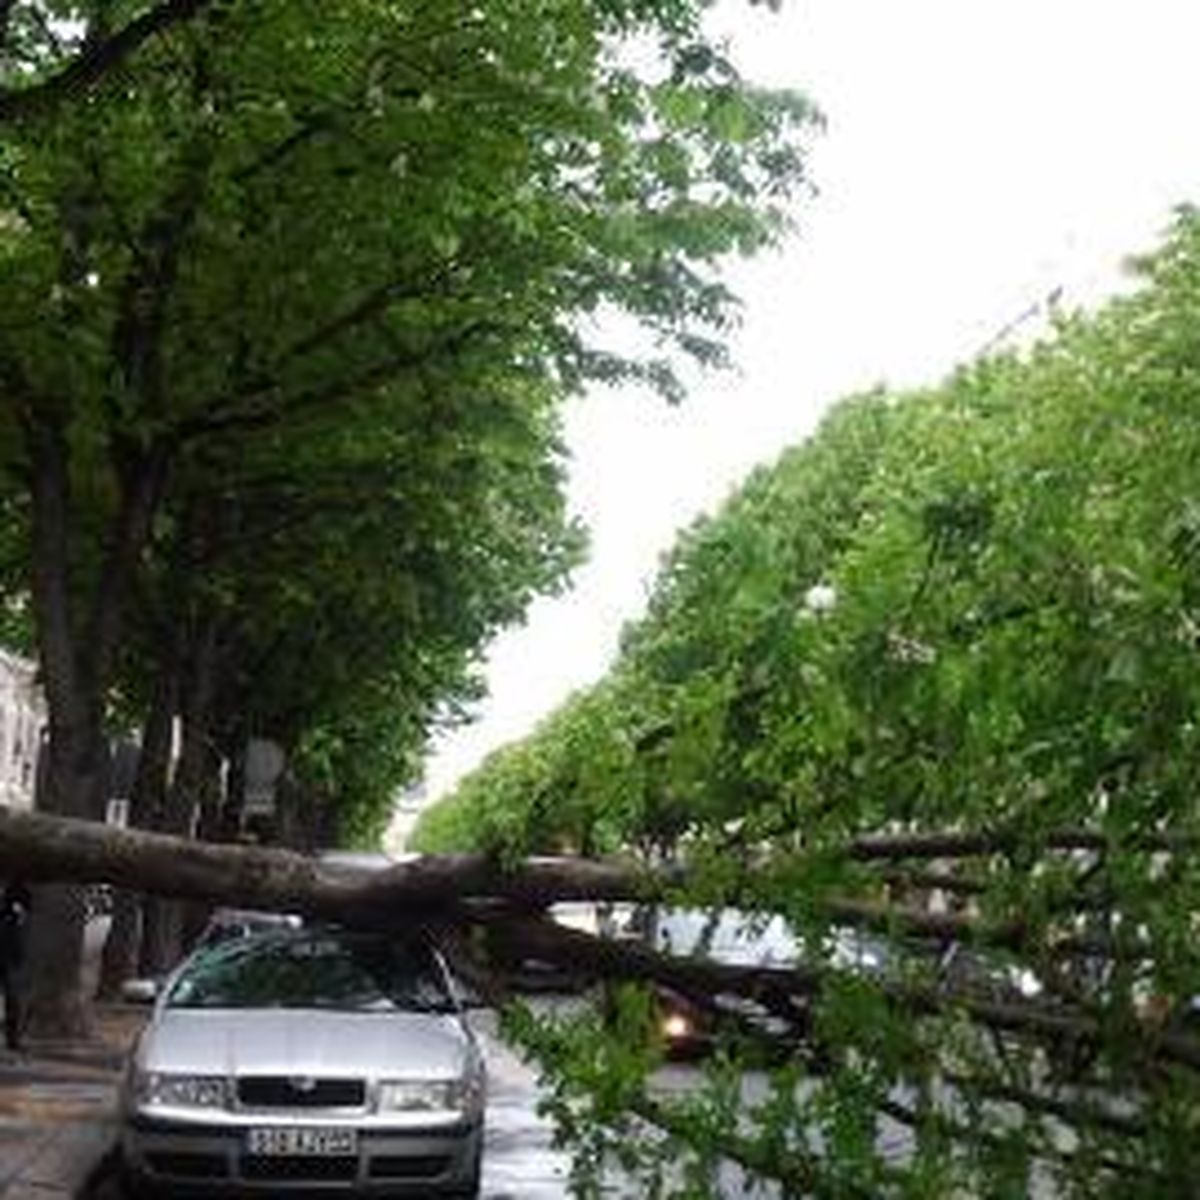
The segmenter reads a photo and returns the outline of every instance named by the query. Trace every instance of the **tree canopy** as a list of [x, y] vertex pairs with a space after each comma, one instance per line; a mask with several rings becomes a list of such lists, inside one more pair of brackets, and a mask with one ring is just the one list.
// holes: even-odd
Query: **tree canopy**
[[[285, 739], [313, 782], [346, 781], [354, 824], [377, 820], [381, 799], [404, 777], [439, 707], [468, 695], [479, 644], [541, 590], [558, 585], [579, 549], [562, 503], [557, 403], [589, 381], [644, 380], [676, 399], [678, 356], [716, 364], [737, 305], [720, 275], [723, 258], [764, 249], [784, 232], [788, 197], [804, 176], [800, 138], [815, 116], [802, 96], [754, 87], [706, 34], [696, 0], [502, 0], [484, 5], [342, 0], [311, 6], [253, 0], [15, 0], [0, 5], [0, 446], [6, 531], [3, 582], [28, 606], [50, 712], [44, 807], [72, 815], [96, 812], [106, 719], [156, 700], [185, 714], [184, 783], [201, 769], [216, 710]], [[78, 953], [79, 905], [63, 896], [59, 931], [38, 937], [58, 966], [34, 954], [40, 1013], [55, 1010]], [[631, 356], [604, 345], [600, 316], [622, 312], [648, 332], [648, 351]]]
[[[705, 37], [694, 3], [522, 3], [451, 7], [354, 1], [305, 12], [280, 4], [5, 4], [0, 81], [13, 107], [2, 143], [5, 410], [0, 435], [10, 467], [12, 524], [36, 517], [29, 483], [59, 457], [65, 512], [66, 629], [104, 632], [93, 653], [110, 660], [115, 622], [98, 609], [128, 607], [130, 562], [203, 518], [208, 542], [242, 538], [242, 557], [222, 567], [225, 582], [279, 542], [273, 526], [305, 523], [307, 542], [271, 562], [286, 612], [306, 588], [337, 608], [330, 576], [316, 589], [297, 578], [323, 564], [354, 578], [359, 607], [383, 541], [407, 550], [409, 580], [433, 608], [472, 585], [480, 600], [463, 603], [457, 643], [471, 649], [566, 565], [555, 401], [587, 379], [645, 378], [678, 395], [669, 355], [637, 361], [595, 345], [585, 319], [604, 308], [640, 318], [666, 347], [713, 362], [735, 307], [715, 268], [724, 254], [761, 249], [783, 229], [782, 201], [802, 172], [795, 134], [812, 116], [802, 98], [752, 88]], [[374, 524], [380, 543], [369, 546], [332, 528], [339, 506]], [[71, 656], [42, 651], [52, 694]], [[39, 579], [28, 540], [14, 592]], [[445, 577], [438, 548], [453, 544], [462, 574]], [[530, 562], [528, 580], [504, 579], [505, 563]], [[657, 42], [653, 56], [622, 48], [639, 37]], [[101, 580], [118, 583], [113, 600], [97, 598]]]
[[[547, 1060], [560, 1118], [581, 1146], [581, 1164], [626, 1161], [629, 1131], [656, 1125], [695, 1168], [682, 1195], [704, 1195], [703, 1168], [723, 1153], [799, 1195], [1023, 1195], [1052, 1183], [1061, 1195], [1181, 1195], [1195, 1175], [1196, 1047], [1184, 1037], [1200, 981], [1196, 941], [1197, 733], [1195, 491], [1200, 216], [1184, 209], [1161, 248], [1138, 264], [1142, 287], [1093, 315], [1059, 314], [1053, 334], [1027, 352], [988, 356], [921, 393], [877, 393], [842, 402], [810, 440], [754, 474], [718, 515], [698, 521], [668, 555], [645, 617], [628, 629], [611, 675], [549, 717], [527, 741], [500, 751], [423, 820], [415, 843], [424, 850], [479, 849], [513, 857], [530, 848], [626, 848], [687, 867], [673, 905], [783, 915], [798, 938], [807, 984], [793, 983], [789, 1058], [751, 1096], [737, 1066], [750, 1047], [731, 1044], [701, 1096], [664, 1101], [643, 1080], [655, 1058], [632, 1056], [583, 1019], [570, 1032], [527, 1018], [519, 1031]], [[865, 928], [881, 940], [896, 967], [876, 974], [845, 966], [845, 930]], [[652, 1137], [642, 1162], [649, 1194], [682, 1169]]]

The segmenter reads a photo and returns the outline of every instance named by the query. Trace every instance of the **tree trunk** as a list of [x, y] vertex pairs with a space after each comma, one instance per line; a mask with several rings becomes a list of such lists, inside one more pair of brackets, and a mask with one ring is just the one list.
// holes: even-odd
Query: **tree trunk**
[[[224, 796], [221, 777], [222, 759], [210, 736], [204, 738], [202, 776], [198, 785], [199, 809], [198, 836], [202, 841], [217, 842], [220, 838]], [[210, 900], [185, 902], [183, 918], [183, 948], [189, 951], [203, 931], [215, 907]]]
[[307, 826], [306, 815], [311, 816], [312, 812], [308, 799], [297, 785], [290, 772], [286, 769], [276, 781], [274, 803], [275, 843], [288, 849], [304, 852], [311, 848], [311, 831]]
[[[664, 954], [643, 945], [605, 939], [514, 913], [565, 899], [597, 900], [644, 897], [680, 886], [679, 871], [653, 872], [638, 864], [538, 859], [506, 864], [482, 854], [423, 858], [381, 870], [324, 864], [315, 859], [280, 850], [223, 846], [0, 808], [0, 874], [19, 865], [28, 878], [106, 882], [247, 907], [288, 911], [373, 928], [447, 927], [475, 923], [497, 925], [525, 955], [598, 976], [661, 982], [689, 994], [745, 996], [771, 1009], [792, 1010], [795, 1001], [818, 995], [843, 972], [823, 964], [741, 965]], [[902, 976], [875, 980], [875, 991], [895, 1009], [917, 1019], [948, 1014], [1045, 1045], [1065, 1043], [1101, 1044], [1106, 1036], [1102, 1011], [1087, 1003], [1047, 1005], [1038, 997], [993, 999], [975, 989], [930, 984]], [[1200, 1040], [1187, 1033], [1153, 1024], [1124, 1032], [1143, 1064], [1175, 1063], [1200, 1071]], [[1033, 962], [1043, 948], [1032, 947]]]
[[285, 768], [278, 777], [275, 787], [274, 834], [271, 840], [273, 844], [304, 853], [310, 853], [337, 845], [338, 813], [336, 801], [320, 788], [303, 788], [289, 768]]
[[242, 830], [246, 793], [246, 766], [248, 738], [244, 730], [239, 730], [227, 740], [228, 767], [224, 797], [217, 840], [231, 842], [237, 841]]
[[[211, 706], [215, 691], [216, 645], [215, 621], [203, 617], [194, 629], [187, 664], [182, 702], [183, 733], [179, 759], [168, 794], [162, 829], [178, 836], [191, 837], [195, 835], [200, 801], [211, 762], [210, 729]], [[146, 903], [140, 969], [145, 976], [159, 977], [170, 971], [182, 957], [187, 939], [186, 908], [179, 901], [152, 897]]]
[[[86, 1035], [89, 1027], [88, 999], [83, 994], [81, 976], [86, 913], [84, 891], [80, 886], [54, 884], [34, 887], [30, 915], [28, 963], [27, 1030], [32, 1036], [71, 1037]], [[103, 788], [107, 779], [99, 731], [86, 730], [76, 738], [60, 733], [56, 739], [53, 729], [46, 752], [51, 758], [44, 777], [45, 789], [38, 806], [55, 813], [96, 820], [103, 801]]]
[[114, 894], [110, 926], [102, 951], [96, 999], [110, 1001], [119, 999], [123, 985], [136, 975], [141, 940], [143, 897], [138, 893], [119, 888]]
[[222, 809], [224, 800], [221, 776], [222, 759], [206, 729], [199, 767], [199, 777], [197, 783], [197, 799], [199, 811], [197, 833], [203, 841], [220, 841]]
[[148, 978], [160, 978], [168, 974], [181, 958], [184, 941], [183, 902], [158, 896], [146, 897], [143, 909], [142, 933], [138, 963], [138, 975]]
[[[177, 686], [174, 663], [172, 659], [162, 666], [143, 728], [142, 744], [130, 804], [129, 825], [140, 828], [154, 827], [164, 805], [170, 767], [171, 745]], [[137, 972], [142, 932], [143, 897], [138, 893], [122, 889], [115, 895], [112, 922], [102, 955], [97, 995], [104, 1000], [119, 997], [122, 985]]]
[[[120, 474], [120, 506], [112, 521], [100, 573], [88, 603], [81, 603], [72, 588], [69, 414], [62, 406], [32, 403], [23, 425], [32, 479], [32, 590], [39, 658], [48, 710], [49, 735], [38, 807], [50, 813], [95, 819], [103, 815], [107, 777], [107, 750], [103, 725], [104, 700], [119, 637], [127, 584], [144, 543], [165, 475], [167, 457], [161, 448], [125, 456]], [[81, 977], [85, 907], [82, 892], [73, 888], [36, 888], [30, 918], [28, 977], [29, 1028], [34, 1035], [79, 1036], [88, 1030], [88, 999], [83, 996]]]
[[415, 910], [453, 908], [472, 898], [507, 900], [526, 908], [566, 900], [611, 900], [650, 897], [681, 883], [682, 872], [665, 870], [652, 874], [636, 863], [536, 858], [509, 865], [487, 854], [422, 857], [381, 870], [324, 864], [318, 859], [279, 849], [217, 844], [0, 807], [0, 878], [19, 867], [28, 879], [102, 882], [175, 897], [209, 899], [223, 904], [280, 911], [301, 911], [336, 919], [358, 905], [403, 918]]
[[[78, 817], [92, 817], [100, 784], [101, 744], [100, 707], [76, 656], [69, 581], [68, 537], [70, 494], [68, 451], [63, 424], [54, 416], [32, 416], [26, 428], [33, 476], [33, 590], [39, 653], [49, 713], [49, 730], [40, 777], [38, 807], [52, 813]], [[51, 885], [34, 889], [29, 931], [28, 990], [29, 1033], [71, 1037], [86, 1032], [89, 1019], [80, 981], [84, 925], [83, 890], [74, 886]]]

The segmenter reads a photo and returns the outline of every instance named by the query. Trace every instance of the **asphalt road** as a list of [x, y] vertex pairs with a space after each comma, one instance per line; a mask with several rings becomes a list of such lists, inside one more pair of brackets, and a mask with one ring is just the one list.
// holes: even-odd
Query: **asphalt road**
[[538, 1094], [535, 1074], [495, 1036], [495, 1014], [485, 1011], [472, 1014], [471, 1020], [482, 1045], [488, 1065], [488, 1090], [482, 1196], [487, 1200], [563, 1200], [568, 1194], [565, 1181], [569, 1170], [569, 1156], [553, 1148], [551, 1126], [535, 1112]]

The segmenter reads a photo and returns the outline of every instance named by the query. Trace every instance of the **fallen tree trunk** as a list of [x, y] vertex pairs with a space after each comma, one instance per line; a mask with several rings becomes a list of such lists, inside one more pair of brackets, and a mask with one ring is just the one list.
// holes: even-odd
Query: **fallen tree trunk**
[[455, 908], [472, 899], [499, 900], [518, 905], [538, 906], [560, 900], [610, 900], [650, 898], [680, 880], [680, 873], [668, 870], [653, 874], [633, 863], [533, 857], [510, 866], [480, 854], [419, 858], [382, 869], [329, 863], [291, 851], [203, 842], [151, 832], [107, 826], [101, 823], [0, 808], [0, 874], [33, 882], [101, 882], [177, 898], [210, 900], [224, 905], [295, 912], [354, 921], [385, 910]]
[[[533, 857], [509, 863], [485, 854], [422, 856], [381, 868], [331, 863], [289, 850], [208, 842], [137, 829], [120, 829], [92, 821], [0, 808], [0, 875], [36, 882], [106, 883], [171, 898], [207, 901], [221, 905], [295, 912], [349, 922], [377, 924], [414, 911], [455, 912], [469, 905], [478, 919], [480, 903], [500, 902], [508, 908], [541, 908], [558, 901], [663, 901], [687, 879], [679, 866], [651, 868], [631, 860]], [[1020, 922], [1000, 926], [960, 914], [933, 913], [902, 904], [831, 894], [819, 902], [833, 924], [872, 928], [892, 936], [1033, 951], [1055, 957], [1078, 955], [1117, 958], [1119, 949], [1109, 936], [1066, 935], [1036, 946]], [[865, 839], [857, 839], [847, 845], [852, 858]]]
[[[827, 968], [798, 963], [783, 967], [740, 966], [662, 954], [646, 946], [583, 934], [527, 913], [557, 901], [650, 900], [679, 885], [685, 877], [679, 868], [651, 870], [632, 862], [535, 857], [510, 864], [480, 854], [417, 858], [380, 869], [330, 862], [289, 851], [208, 843], [38, 813], [0, 809], [0, 874], [36, 882], [102, 882], [178, 898], [208, 900], [224, 905], [292, 912], [354, 924], [383, 926], [416, 921], [500, 923], [528, 954], [599, 975], [658, 982], [711, 993], [728, 992], [772, 1004], [819, 993], [829, 976]], [[1104, 1040], [1101, 1020], [1086, 1008], [994, 999], [970, 993], [880, 979], [879, 988], [891, 1001], [917, 1016], [953, 1011], [983, 1026], [1041, 1040], [1093, 1044]], [[1138, 1036], [1146, 1062], [1169, 1060], [1200, 1071], [1200, 1041], [1171, 1032], [1149, 1030]], [[906, 918], [914, 935], [971, 936], [972, 925], [960, 918], [923, 918], [921, 913], [895, 909], [896, 934], [903, 937]], [[829, 901], [830, 919], [883, 925], [886, 908]]]
[[[530, 857], [510, 864], [487, 854], [420, 856], [383, 869], [324, 863], [318, 858], [287, 850], [202, 841], [143, 830], [116, 828], [92, 821], [0, 808], [0, 873], [34, 882], [102, 882], [176, 898], [206, 900], [227, 905], [302, 912], [354, 919], [360, 910], [382, 910], [388, 906], [453, 907], [470, 900], [500, 900], [516, 905], [541, 906], [558, 901], [650, 901], [663, 898], [685, 881], [687, 873], [679, 866], [650, 867], [632, 860], [595, 860], [571, 857]], [[1020, 926], [989, 926], [970, 916], [932, 913], [901, 905], [832, 894], [822, 904], [834, 921], [921, 936], [1016, 946], [1023, 940]], [[849, 841], [846, 854], [855, 859], [865, 847], [869, 856], [880, 846], [876, 838]], [[1090, 943], [1080, 951], [1101, 952]], [[1081, 838], [1075, 834], [1063, 836], [1073, 842]]]

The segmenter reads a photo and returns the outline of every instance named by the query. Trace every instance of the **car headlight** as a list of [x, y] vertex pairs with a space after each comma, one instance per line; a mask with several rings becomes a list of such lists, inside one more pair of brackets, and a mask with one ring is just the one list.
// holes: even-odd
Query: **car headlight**
[[465, 1114], [477, 1111], [482, 1101], [482, 1082], [476, 1078], [466, 1077], [444, 1080], [390, 1080], [379, 1083], [379, 1111], [398, 1112], [443, 1112], [450, 1111]]
[[678, 1012], [669, 1012], [662, 1020], [662, 1033], [665, 1038], [672, 1041], [682, 1040], [690, 1036], [693, 1031], [691, 1022], [685, 1014]]
[[219, 1108], [227, 1107], [228, 1089], [226, 1078], [219, 1076], [196, 1075], [150, 1072], [138, 1076], [135, 1085], [135, 1094], [139, 1103], [145, 1105], [178, 1107]]

